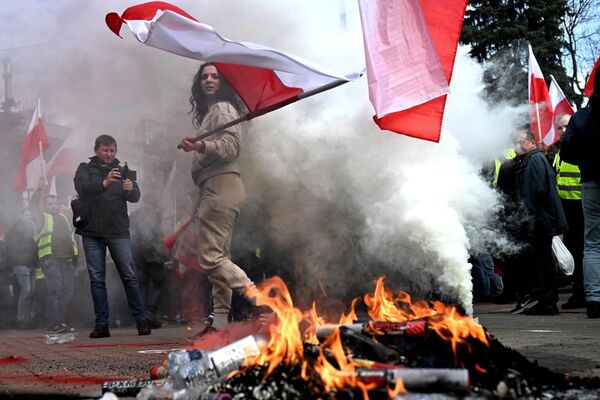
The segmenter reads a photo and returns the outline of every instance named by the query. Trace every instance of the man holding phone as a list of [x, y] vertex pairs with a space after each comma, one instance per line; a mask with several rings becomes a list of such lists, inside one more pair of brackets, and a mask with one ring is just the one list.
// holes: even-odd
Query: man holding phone
[[135, 273], [129, 233], [129, 219], [127, 209], [127, 202], [136, 203], [140, 198], [140, 191], [135, 181], [123, 176], [123, 171], [116, 156], [117, 144], [114, 138], [108, 135], [101, 135], [95, 139], [95, 156], [91, 157], [89, 162], [80, 164], [75, 175], [74, 183], [80, 202], [85, 203], [89, 213], [84, 224], [76, 228], [76, 233], [81, 235], [91, 284], [91, 290], [95, 313], [95, 328], [90, 334], [91, 338], [109, 337], [109, 309], [105, 278], [106, 274], [106, 253], [108, 249], [117, 269], [126, 292], [128, 304], [136, 323], [139, 336], [151, 334], [149, 322], [145, 313], [142, 293]]

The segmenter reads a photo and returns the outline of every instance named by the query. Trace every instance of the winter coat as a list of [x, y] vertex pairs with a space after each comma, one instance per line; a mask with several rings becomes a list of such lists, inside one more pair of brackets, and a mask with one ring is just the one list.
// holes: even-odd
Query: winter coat
[[600, 131], [592, 132], [590, 121], [590, 113], [588, 109], [583, 109], [576, 112], [570, 120], [565, 134], [561, 141], [561, 159], [572, 164], [578, 165], [581, 173], [581, 182], [586, 182], [593, 181], [600, 182], [600, 157], [599, 153], [600, 143]]
[[517, 156], [514, 160], [506, 163], [501, 167], [498, 185], [513, 201], [513, 211], [524, 211], [524, 215], [519, 215], [519, 221], [512, 220], [512, 224], [518, 224], [518, 235], [522, 238], [531, 238], [537, 236], [555, 236], [564, 233], [568, 228], [565, 215], [557, 192], [555, 174], [545, 156], [537, 149], [529, 153]]
[[8, 231], [5, 238], [6, 254], [6, 266], [10, 268], [17, 266], [25, 266], [33, 268], [37, 265], [38, 257], [38, 246], [34, 239], [34, 233], [33, 226], [28, 221], [17, 221]]
[[127, 202], [137, 203], [141, 197], [137, 182], [133, 182], [133, 190], [129, 193], [123, 190], [121, 182], [113, 182], [108, 188], [104, 188], [102, 183], [107, 177], [112, 168], [119, 168], [119, 162], [116, 158], [111, 165], [103, 165], [98, 158], [95, 156], [90, 158], [90, 163], [81, 163], [76, 172], [74, 179], [75, 188], [79, 196], [80, 201], [85, 202], [89, 207], [90, 214], [86, 226], [76, 228], [76, 234], [104, 239], [129, 238], [129, 220], [127, 206]]

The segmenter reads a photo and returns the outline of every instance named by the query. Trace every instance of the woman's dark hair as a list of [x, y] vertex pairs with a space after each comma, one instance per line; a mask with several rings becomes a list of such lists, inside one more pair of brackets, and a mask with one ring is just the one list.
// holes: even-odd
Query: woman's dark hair
[[103, 134], [103, 135], [98, 136], [95, 140], [94, 151], [98, 150], [101, 145], [109, 146], [114, 143], [116, 150], [117, 146], [116, 141], [112, 136]]
[[[201, 86], [201, 81], [203, 70], [208, 66], [215, 65], [212, 63], [206, 63], [201, 65], [194, 78], [191, 90], [191, 94], [189, 101], [192, 106], [192, 110], [188, 113], [193, 113], [193, 125], [197, 128], [200, 126], [204, 117], [208, 111], [209, 105]], [[215, 100], [220, 101], [226, 101], [232, 104], [236, 110], [240, 113], [244, 112], [245, 108], [243, 104], [235, 92], [221, 74], [219, 74], [219, 89], [215, 95]]]
[[591, 132], [596, 135], [600, 136], [600, 71], [596, 71], [593, 87], [593, 91], [588, 104], [590, 115], [590, 122]]

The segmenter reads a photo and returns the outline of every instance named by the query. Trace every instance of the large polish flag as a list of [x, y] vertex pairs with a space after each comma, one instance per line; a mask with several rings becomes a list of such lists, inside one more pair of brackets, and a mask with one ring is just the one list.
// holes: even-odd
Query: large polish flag
[[548, 139], [543, 141], [553, 145], [560, 138], [555, 125], [557, 117], [564, 114], [573, 115], [576, 110], [569, 101], [560, 87], [555, 80], [554, 76], [550, 75], [551, 79], [549, 90], [549, 95], [551, 103], [553, 109], [552, 130], [549, 134]]
[[141, 4], [126, 9], [121, 16], [115, 13], [106, 14], [106, 24], [118, 36], [124, 22], [137, 39], [144, 44], [186, 57], [214, 63], [221, 74], [238, 94], [249, 110], [248, 119], [264, 114], [309, 96], [358, 78], [363, 71], [346, 76], [325, 69], [293, 55], [258, 44], [247, 42], [235, 42], [220, 35], [214, 28], [197, 20], [179, 8], [169, 3], [156, 1]]
[[531, 45], [528, 45], [529, 52], [528, 75], [528, 86], [530, 109], [530, 129], [535, 135], [537, 143], [542, 142], [547, 145], [552, 145], [554, 138], [553, 122], [554, 116], [552, 104], [546, 83], [542, 72], [534, 55]]
[[42, 118], [40, 100], [38, 99], [37, 105], [35, 110], [27, 133], [24, 142], [16, 175], [13, 182], [13, 190], [16, 192], [23, 192], [29, 189], [35, 189], [38, 185], [40, 178], [46, 179], [45, 172], [45, 162], [43, 156], [43, 152], [49, 147], [48, 140]]
[[47, 177], [53, 177], [59, 175], [73, 175], [75, 171], [86, 155], [84, 147], [85, 143], [84, 137], [80, 134], [73, 133], [68, 136], [47, 164]]
[[381, 129], [387, 130], [430, 141], [439, 142], [446, 100], [452, 75], [464, 15], [468, 0], [446, 0], [442, 6], [438, 0], [359, 0], [369, 86], [369, 95], [376, 112], [374, 119]]

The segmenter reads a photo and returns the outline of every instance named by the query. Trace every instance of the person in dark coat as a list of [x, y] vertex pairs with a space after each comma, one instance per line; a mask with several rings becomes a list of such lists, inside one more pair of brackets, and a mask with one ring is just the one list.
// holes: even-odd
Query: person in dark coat
[[588, 318], [600, 318], [600, 157], [597, 152], [600, 147], [600, 78], [600, 71], [596, 71], [592, 93], [587, 108], [577, 111], [570, 120], [561, 146], [561, 157], [568, 163], [578, 165], [581, 173], [582, 193], [584, 220], [584, 245], [583, 268], [583, 279], [587, 312]]
[[144, 302], [139, 283], [134, 271], [134, 263], [130, 241], [127, 202], [136, 203], [140, 198], [140, 191], [136, 182], [122, 176], [123, 169], [119, 165], [119, 161], [116, 157], [117, 147], [115, 139], [108, 135], [100, 135], [95, 141], [95, 156], [90, 158], [89, 163], [80, 163], [74, 178], [74, 184], [79, 197], [78, 218], [76, 233], [81, 235], [89, 274], [95, 313], [95, 328], [90, 334], [91, 339], [111, 336], [108, 328], [109, 310], [106, 285], [106, 252], [108, 247], [126, 292], [129, 307], [136, 322], [139, 335], [149, 335], [151, 331], [144, 309]]
[[25, 209], [22, 218], [13, 225], [6, 233], [6, 266], [13, 269], [15, 275], [19, 286], [19, 292], [17, 306], [17, 316], [16, 320], [18, 329], [26, 329], [31, 327], [31, 312], [32, 302], [35, 285], [35, 272], [38, 262], [38, 246], [34, 239], [34, 227], [30, 211]]
[[517, 157], [501, 166], [497, 185], [513, 200], [512, 212], [516, 217], [511, 219], [513, 233], [523, 246], [512, 267], [521, 277], [518, 281], [517, 292], [518, 302], [514, 312], [535, 315], [553, 315], [559, 313], [556, 304], [558, 300], [558, 292], [555, 280], [555, 266], [552, 251], [552, 238], [563, 233], [568, 229], [565, 215], [557, 191], [555, 174], [547, 159], [536, 147], [534, 136], [531, 132], [524, 132], [517, 135]]

